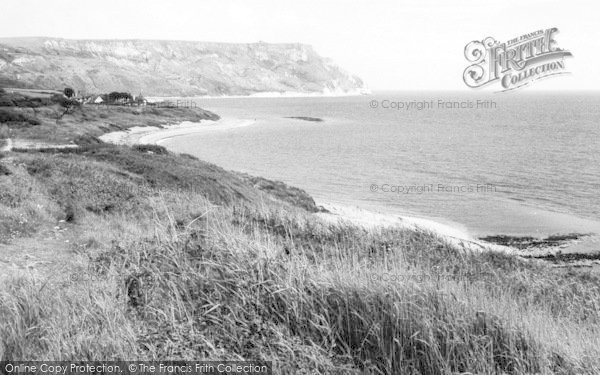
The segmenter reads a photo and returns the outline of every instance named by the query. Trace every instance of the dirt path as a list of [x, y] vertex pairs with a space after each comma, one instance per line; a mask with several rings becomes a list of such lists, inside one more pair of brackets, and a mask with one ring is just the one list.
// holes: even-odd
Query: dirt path
[[73, 265], [81, 259], [74, 251], [73, 247], [74, 235], [72, 225], [59, 222], [52, 228], [48, 228], [29, 237], [15, 238], [4, 244], [0, 244], [0, 280], [6, 277], [23, 276], [28, 276], [44, 280], [63, 280], [71, 275]]
[[7, 152], [11, 151], [13, 146], [13, 143], [12, 139], [9, 138], [5, 139], [6, 143], [6, 144], [0, 148], [0, 152]]
[[14, 149], [34, 149], [57, 148], [75, 148], [80, 146], [73, 144], [55, 144], [43, 142], [35, 140], [23, 139], [14, 139], [8, 138], [4, 140], [7, 142], [4, 146], [0, 147], [0, 152], [8, 152]]
[[53, 144], [39, 141], [35, 140], [23, 139], [15, 139], [10, 141], [11, 149], [33, 149], [56, 148], [75, 148], [80, 146], [71, 144]]

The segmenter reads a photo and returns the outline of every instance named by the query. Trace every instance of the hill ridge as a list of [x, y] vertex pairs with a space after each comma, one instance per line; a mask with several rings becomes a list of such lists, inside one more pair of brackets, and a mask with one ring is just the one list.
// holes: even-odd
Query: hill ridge
[[354, 94], [367, 90], [361, 79], [344, 71], [329, 59], [321, 56], [308, 44], [296, 43], [230, 43], [191, 41], [131, 39], [71, 39], [44, 37], [0, 38], [0, 85], [27, 88], [58, 89], [67, 85], [83, 92], [93, 93], [116, 91], [142, 92], [146, 95], [158, 96], [233, 95], [248, 95], [267, 92], [278, 92]]

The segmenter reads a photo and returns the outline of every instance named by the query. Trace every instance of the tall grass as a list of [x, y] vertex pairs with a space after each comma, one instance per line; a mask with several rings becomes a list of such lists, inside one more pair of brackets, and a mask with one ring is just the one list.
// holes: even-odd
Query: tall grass
[[[275, 359], [280, 371], [292, 373], [302, 368], [328, 373], [341, 368], [348, 372], [443, 374], [467, 372], [480, 373], [543, 373], [593, 371], [593, 357], [585, 357], [597, 352], [596, 323], [578, 327], [581, 332], [587, 332], [587, 342], [575, 337], [560, 347], [549, 345], [542, 339], [563, 337], [568, 321], [557, 316], [542, 303], [524, 306], [519, 303], [519, 297], [506, 288], [502, 296], [489, 294], [486, 281], [476, 276], [466, 279], [457, 278], [450, 281], [382, 280], [378, 277], [383, 270], [403, 275], [428, 273], [425, 269], [406, 264], [402, 246], [374, 254], [368, 245], [376, 246], [387, 236], [398, 238], [403, 245], [424, 234], [400, 231], [374, 234], [348, 226], [328, 226], [301, 215], [283, 215], [281, 210], [256, 213], [266, 217], [287, 234], [305, 230], [327, 244], [321, 249], [309, 249], [293, 245], [293, 237], [284, 239], [266, 235], [245, 208], [217, 209], [207, 206], [196, 225], [182, 227], [170, 212], [168, 203], [160, 202], [155, 216], [156, 236], [151, 240], [116, 248], [102, 257], [105, 269], [126, 276], [125, 290], [139, 325], [145, 354], [153, 358], [192, 358], [199, 353], [208, 358], [248, 358]], [[244, 222], [235, 216], [241, 211], [246, 212]], [[354, 251], [335, 254], [336, 249], [350, 249]], [[437, 239], [429, 238], [432, 244], [440, 245]], [[547, 319], [540, 325], [540, 315]], [[590, 345], [579, 351], [581, 344]]]
[[[546, 266], [507, 255], [462, 251], [429, 233], [395, 229], [367, 230], [347, 224], [329, 225], [303, 209], [256, 193], [253, 199], [218, 200], [219, 195], [175, 188], [172, 176], [152, 194], [134, 196], [111, 195], [114, 210], [77, 209], [73, 228], [77, 240], [71, 249], [79, 260], [69, 265], [70, 273], [49, 275], [40, 272], [5, 278], [0, 295], [0, 359], [261, 359], [274, 361], [276, 373], [412, 374], [524, 374], [528, 373], [593, 374], [600, 372], [599, 282], [593, 276], [561, 274]], [[3, 210], [22, 210], [30, 194], [49, 208], [32, 216], [42, 223], [58, 219], [67, 196], [58, 188], [75, 175], [80, 176], [75, 201], [85, 204], [106, 200], [98, 192], [121, 189], [143, 175], [83, 157], [67, 169], [59, 157], [50, 159], [58, 165], [52, 168], [34, 156], [22, 156], [23, 164], [10, 166], [16, 174], [4, 178], [14, 183], [18, 177], [36, 187], [31, 194], [22, 184], [1, 201]], [[88, 178], [93, 169], [109, 178]]]

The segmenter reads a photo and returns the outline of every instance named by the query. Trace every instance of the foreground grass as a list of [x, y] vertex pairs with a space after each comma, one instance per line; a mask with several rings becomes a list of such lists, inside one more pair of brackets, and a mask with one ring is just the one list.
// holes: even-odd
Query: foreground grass
[[600, 284], [594, 277], [579, 274], [565, 275], [543, 265], [505, 255], [459, 251], [432, 234], [393, 229], [369, 231], [348, 224], [328, 225], [310, 213], [315, 209], [300, 192], [275, 183], [235, 175], [199, 161], [162, 152], [105, 146], [76, 152], [10, 154], [0, 162], [10, 173], [0, 177], [0, 231], [4, 234], [4, 254], [22, 239], [41, 235], [42, 230], [64, 219], [73, 233], [68, 246], [47, 250], [66, 253], [72, 259], [63, 273], [49, 269], [6, 273], [0, 291], [0, 359], [261, 359], [274, 361], [276, 373], [373, 374], [529, 373], [592, 374], [600, 372]]

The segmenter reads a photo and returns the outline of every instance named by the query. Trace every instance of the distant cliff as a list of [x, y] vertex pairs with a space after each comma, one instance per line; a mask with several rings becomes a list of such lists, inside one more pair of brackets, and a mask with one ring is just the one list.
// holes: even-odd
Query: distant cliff
[[0, 86], [31, 88], [60, 89], [66, 86], [88, 93], [123, 91], [150, 96], [235, 95], [246, 95], [269, 92], [332, 93], [360, 92], [364, 90], [364, 85], [360, 78], [346, 73], [329, 60], [318, 55], [310, 46], [301, 44], [236, 44], [178, 41], [121, 40], [72, 40], [52, 38], [0, 38]]

